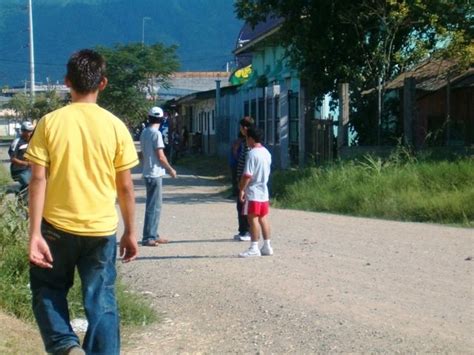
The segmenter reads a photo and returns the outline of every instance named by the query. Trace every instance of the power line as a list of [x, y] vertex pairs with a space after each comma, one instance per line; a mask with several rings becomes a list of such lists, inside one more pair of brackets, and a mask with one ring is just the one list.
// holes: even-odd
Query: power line
[[[2, 59], [0, 57], [0, 62], [10, 63], [14, 63], [19, 64], [17, 63], [24, 64], [29, 64], [29, 61], [16, 60]], [[65, 63], [60, 64], [54, 63], [36, 62], [34, 63], [38, 65], [52, 66], [56, 66], [65, 67]]]

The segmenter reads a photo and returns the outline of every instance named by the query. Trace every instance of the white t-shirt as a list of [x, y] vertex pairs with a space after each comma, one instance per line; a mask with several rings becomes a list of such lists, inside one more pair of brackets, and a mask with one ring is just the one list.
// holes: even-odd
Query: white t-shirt
[[245, 176], [250, 177], [250, 182], [245, 192], [248, 201], [253, 201], [264, 202], [269, 201], [269, 196], [267, 184], [271, 168], [271, 155], [265, 147], [261, 146], [252, 148], [248, 154], [243, 174]]
[[156, 153], [156, 149], [164, 149], [164, 145], [161, 132], [157, 128], [151, 127], [146, 127], [142, 132], [140, 137], [141, 149], [143, 157], [143, 177], [157, 178], [165, 175], [166, 171], [161, 165]]

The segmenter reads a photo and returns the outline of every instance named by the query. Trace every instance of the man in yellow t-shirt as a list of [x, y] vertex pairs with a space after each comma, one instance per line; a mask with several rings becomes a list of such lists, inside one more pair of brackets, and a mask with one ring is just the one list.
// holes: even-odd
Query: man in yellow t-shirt
[[[105, 74], [105, 61], [99, 53], [86, 49], [73, 54], [67, 63], [66, 85], [70, 87], [72, 103], [43, 117], [38, 123], [25, 156], [32, 165], [29, 210], [30, 219], [29, 238], [30, 282], [33, 300], [33, 309], [47, 352], [57, 354], [120, 354], [119, 320], [115, 292], [116, 231], [118, 220], [115, 203], [117, 197], [124, 223], [124, 233], [120, 240], [120, 254], [125, 262], [135, 259], [138, 251], [134, 221], [134, 195], [130, 169], [139, 162], [131, 136], [122, 121], [96, 104], [98, 95], [107, 85]], [[66, 295], [73, 283], [75, 267], [78, 271], [82, 285], [84, 307], [88, 322], [88, 328], [81, 348], [79, 339], [70, 326]]]

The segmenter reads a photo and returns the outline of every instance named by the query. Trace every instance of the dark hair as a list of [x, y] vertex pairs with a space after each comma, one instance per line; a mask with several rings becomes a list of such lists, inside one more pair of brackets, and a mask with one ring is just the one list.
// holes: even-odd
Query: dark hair
[[149, 124], [150, 124], [161, 123], [159, 124], [163, 123], [164, 117], [157, 117], [149, 115], [148, 116], [148, 120]]
[[247, 130], [247, 138], [252, 138], [255, 142], [256, 143], [261, 143], [263, 138], [263, 135], [262, 130], [257, 127], [253, 126], [250, 126]]
[[83, 49], [73, 54], [70, 58], [67, 64], [67, 72], [66, 77], [70, 82], [72, 89], [81, 94], [87, 94], [96, 91], [101, 81], [105, 76], [106, 64], [105, 60], [101, 54], [93, 50], [87, 49]]
[[240, 126], [248, 128], [254, 124], [254, 122], [253, 118], [249, 116], [245, 116], [244, 118], [240, 120], [239, 125], [240, 123]]

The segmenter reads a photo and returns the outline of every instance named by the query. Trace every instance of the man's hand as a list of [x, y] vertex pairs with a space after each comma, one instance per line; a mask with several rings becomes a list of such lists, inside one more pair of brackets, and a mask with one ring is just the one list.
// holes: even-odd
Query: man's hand
[[124, 233], [120, 241], [120, 257], [122, 257], [122, 262], [126, 263], [132, 261], [137, 257], [138, 253], [138, 246], [137, 241], [134, 234], [126, 233]]
[[38, 235], [39, 236], [31, 236], [29, 243], [29, 262], [41, 268], [52, 268], [53, 259], [48, 245], [42, 236]]
[[171, 167], [170, 167], [168, 171], [169, 174], [172, 178], [176, 178], [177, 174], [176, 170]]
[[239, 198], [242, 203], [245, 201], [245, 192], [244, 190], [240, 190], [239, 194]]

